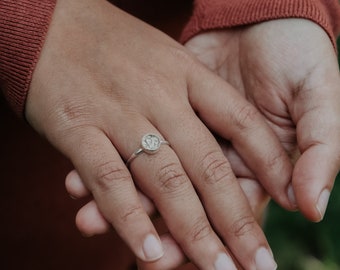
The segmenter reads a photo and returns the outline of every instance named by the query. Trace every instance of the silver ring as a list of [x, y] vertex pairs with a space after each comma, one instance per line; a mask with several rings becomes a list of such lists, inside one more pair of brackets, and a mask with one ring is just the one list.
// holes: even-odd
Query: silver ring
[[166, 145], [170, 145], [168, 141], [164, 140], [160, 137], [157, 135], [151, 133], [147, 133], [149, 134], [146, 134], [142, 137], [141, 142], [140, 148], [139, 148], [130, 156], [126, 162], [126, 166], [130, 166], [128, 165], [140, 154], [144, 152], [145, 153], [150, 154], [154, 154], [158, 152], [161, 146], [161, 145], [165, 144]]

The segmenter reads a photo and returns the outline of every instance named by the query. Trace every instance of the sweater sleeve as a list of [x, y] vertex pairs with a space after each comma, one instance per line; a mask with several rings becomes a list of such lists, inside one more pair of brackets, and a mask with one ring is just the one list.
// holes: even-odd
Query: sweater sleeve
[[38, 59], [55, 5], [56, 0], [0, 0], [0, 87], [11, 108], [20, 116], [23, 116], [25, 103], [33, 72]]
[[251, 24], [275, 19], [286, 18], [302, 18], [311, 20], [320, 25], [326, 31], [334, 45], [336, 47], [335, 37], [339, 34], [340, 28], [340, 5], [339, 0], [250, 0], [195, 0], [193, 13], [182, 33], [181, 42], [185, 42], [195, 35], [203, 31], [211, 30]]

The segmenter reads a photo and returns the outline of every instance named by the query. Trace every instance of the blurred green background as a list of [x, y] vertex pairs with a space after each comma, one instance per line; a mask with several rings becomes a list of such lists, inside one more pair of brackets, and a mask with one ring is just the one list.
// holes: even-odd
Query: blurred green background
[[[291, 213], [284, 210], [271, 201], [268, 215], [265, 225], [265, 231], [269, 242], [272, 248], [280, 270], [340, 270], [340, 178], [339, 174], [332, 193], [324, 220], [317, 224], [308, 221], [298, 213]], [[340, 37], [337, 42], [339, 51], [340, 51]], [[340, 55], [338, 58], [340, 64]]]

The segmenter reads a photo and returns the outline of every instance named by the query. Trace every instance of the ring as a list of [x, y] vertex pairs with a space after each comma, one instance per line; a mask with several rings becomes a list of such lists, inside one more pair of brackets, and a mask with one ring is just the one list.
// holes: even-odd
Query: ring
[[145, 153], [150, 154], [154, 154], [159, 151], [161, 145], [165, 144], [166, 145], [170, 145], [168, 141], [164, 140], [160, 137], [154, 134], [149, 133], [147, 134], [146, 134], [142, 137], [141, 142], [140, 148], [139, 148], [130, 156], [126, 162], [126, 166], [130, 166], [128, 165], [140, 154], [144, 152]]

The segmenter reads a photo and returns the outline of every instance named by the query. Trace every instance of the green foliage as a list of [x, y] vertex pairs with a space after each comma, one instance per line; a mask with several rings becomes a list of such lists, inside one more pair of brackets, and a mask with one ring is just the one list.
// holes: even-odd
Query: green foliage
[[338, 216], [340, 212], [340, 183], [336, 182], [329, 202], [329, 206], [327, 212], [323, 221], [317, 224], [307, 221], [299, 212], [291, 213], [284, 210], [272, 202], [269, 208], [268, 216], [265, 227], [265, 231], [281, 270], [340, 270], [340, 220]]

